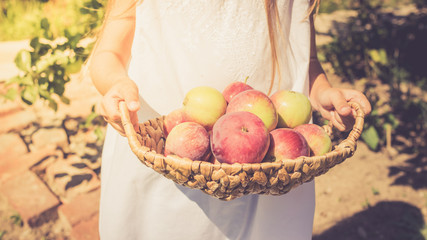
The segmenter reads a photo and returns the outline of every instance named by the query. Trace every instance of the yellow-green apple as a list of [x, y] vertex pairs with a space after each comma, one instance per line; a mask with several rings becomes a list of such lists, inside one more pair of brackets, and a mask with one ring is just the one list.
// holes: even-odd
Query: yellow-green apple
[[268, 150], [270, 138], [267, 129], [261, 119], [254, 114], [249, 112], [242, 111], [242, 112], [225, 113], [214, 125], [211, 137], [211, 149], [215, 159], [222, 163], [227, 163], [231, 164], [236, 163], [261, 163], [265, 155]]
[[277, 126], [279, 128], [293, 128], [299, 125], [308, 123], [310, 121], [312, 113], [312, 109], [311, 104], [308, 98], [304, 94], [293, 91], [283, 90], [279, 90], [272, 95], [271, 99], [275, 106], [277, 111], [279, 120]]
[[234, 82], [230, 84], [223, 90], [223, 92], [222, 93], [226, 101], [229, 103], [233, 97], [240, 93], [244, 91], [254, 89], [249, 85], [245, 83], [247, 82]]
[[294, 128], [294, 131], [295, 130], [302, 134], [308, 143], [309, 147], [310, 147], [311, 155], [318, 156], [323, 155], [331, 151], [332, 145], [331, 140], [329, 136], [323, 128], [315, 124], [304, 124]]
[[173, 128], [169, 134], [166, 139], [165, 146], [165, 155], [176, 155], [180, 157], [185, 157], [194, 160], [205, 160], [210, 152], [210, 142], [209, 135], [205, 128], [199, 124], [192, 122], [185, 122], [177, 125]]
[[191, 89], [186, 95], [183, 102], [183, 108], [185, 113], [189, 120], [200, 124], [208, 130], [212, 128], [214, 124], [226, 111], [227, 103], [223, 96], [221, 92], [214, 88], [205, 86], [202, 86]]
[[256, 90], [247, 90], [236, 95], [229, 103], [227, 108], [226, 113], [229, 113], [241, 111], [245, 111], [250, 112], [258, 116], [264, 123], [268, 131], [271, 131], [276, 128], [278, 121], [278, 115], [276, 111], [275, 107], [273, 103], [267, 95], [260, 91]]
[[171, 130], [177, 125], [184, 122], [187, 122], [187, 118], [183, 108], [181, 108], [173, 111], [166, 115], [164, 119], [164, 133], [165, 137], [167, 137]]
[[310, 152], [308, 144], [304, 137], [298, 132], [292, 129], [288, 128], [278, 128], [270, 132], [270, 146], [267, 154], [264, 161], [278, 161], [286, 159], [294, 159], [300, 156], [309, 156]]

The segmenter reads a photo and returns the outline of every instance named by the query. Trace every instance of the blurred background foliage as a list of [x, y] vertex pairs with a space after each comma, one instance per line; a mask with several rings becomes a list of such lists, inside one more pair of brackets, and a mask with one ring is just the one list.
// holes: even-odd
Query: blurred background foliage
[[[102, 23], [104, 12], [104, 0], [26, 0], [9, 0], [0, 2], [1, 11], [0, 16], [0, 41], [7, 41], [29, 39], [29, 47], [20, 51], [15, 58], [15, 64], [20, 71], [18, 75], [6, 81], [4, 85], [6, 89], [2, 95], [4, 99], [13, 100], [20, 97], [23, 102], [30, 105], [38, 101], [43, 101], [52, 109], [57, 111], [59, 101], [69, 105], [69, 100], [64, 94], [66, 85], [70, 80], [71, 75], [79, 72], [90, 53], [95, 41], [95, 35]], [[92, 115], [87, 119], [96, 120], [95, 113], [93, 108]], [[91, 126], [87, 122], [86, 127]]]
[[[331, 65], [334, 72], [345, 82], [362, 84], [364, 93], [369, 97], [374, 111], [367, 117], [362, 139], [374, 151], [386, 148], [391, 151], [417, 152], [425, 156], [427, 147], [427, 60], [427, 0], [372, 0], [368, 1], [334, 0], [322, 0], [319, 14], [328, 14], [338, 11], [353, 11], [357, 12], [346, 22], [335, 22], [333, 27], [340, 30], [335, 34], [331, 34], [332, 42], [319, 47], [319, 57], [323, 62]], [[2, 96], [10, 100], [20, 96], [23, 101], [30, 104], [40, 99], [45, 100], [53, 109], [57, 109], [57, 101], [68, 101], [62, 94], [71, 74], [78, 72], [93, 46], [93, 35], [101, 24], [106, 0], [1, 0], [0, 5], [0, 41], [30, 39], [31, 50], [23, 50], [17, 56], [15, 62], [22, 73], [7, 82], [18, 88], [11, 88]], [[394, 13], [402, 6], [412, 6], [415, 10], [403, 15]]]
[[[373, 107], [373, 113], [365, 119], [366, 123], [362, 138], [372, 150], [379, 150], [385, 147], [393, 154], [399, 152], [418, 153], [426, 157], [427, 121], [427, 62], [425, 58], [427, 54], [427, 0], [379, 1], [345, 1], [331, 0], [322, 2], [320, 13], [329, 13], [339, 10], [351, 10], [357, 13], [345, 23], [334, 22], [334, 28], [341, 29], [333, 37], [332, 42], [319, 48], [319, 58], [324, 62], [330, 63], [335, 73], [346, 82], [355, 83], [356, 81], [363, 84], [365, 93], [368, 97]], [[411, 5], [415, 9], [408, 14], [397, 14], [399, 7]]]

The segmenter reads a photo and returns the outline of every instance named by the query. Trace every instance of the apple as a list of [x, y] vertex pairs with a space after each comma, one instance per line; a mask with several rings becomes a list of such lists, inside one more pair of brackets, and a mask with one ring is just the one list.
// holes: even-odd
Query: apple
[[186, 122], [188, 121], [185, 113], [182, 107], [173, 111], [166, 115], [164, 119], [164, 134], [166, 138], [168, 135], [175, 126], [181, 123]]
[[311, 104], [308, 98], [304, 94], [293, 91], [283, 90], [279, 90], [270, 97], [275, 106], [278, 114], [278, 121], [277, 128], [293, 128], [299, 125], [305, 124], [309, 122], [311, 118], [312, 113], [312, 109]]
[[270, 140], [268, 131], [261, 119], [254, 114], [249, 112], [241, 111], [243, 112], [237, 112], [227, 113], [220, 118], [218, 120], [214, 125], [211, 137], [211, 149], [215, 159], [221, 163], [227, 163], [231, 164], [236, 163], [261, 163], [268, 149]]
[[241, 111], [245, 111], [250, 112], [258, 116], [264, 123], [268, 131], [271, 131], [276, 128], [278, 121], [278, 115], [276, 111], [275, 107], [273, 103], [267, 95], [260, 91], [256, 90], [247, 90], [240, 93], [233, 97], [229, 104], [225, 113], [229, 113]]
[[209, 135], [205, 128], [199, 124], [192, 122], [184, 122], [177, 125], [173, 128], [169, 134], [166, 139], [165, 146], [165, 155], [176, 155], [180, 157], [185, 157], [194, 160], [206, 160], [207, 156], [210, 152], [210, 142]]
[[222, 93], [226, 101], [229, 103], [233, 97], [240, 93], [244, 91], [253, 89], [250, 85], [246, 84], [246, 80], [245, 82], [234, 82], [230, 84], [224, 89]]
[[332, 145], [331, 140], [329, 136], [323, 128], [315, 124], [304, 124], [294, 128], [294, 130], [302, 134], [308, 143], [312, 155], [317, 156], [323, 155], [327, 153], [332, 150]]
[[309, 146], [306, 140], [303, 135], [296, 131], [292, 129], [288, 128], [279, 128], [270, 132], [270, 144], [268, 152], [266, 156], [266, 161], [279, 161], [285, 159], [294, 159], [300, 156], [309, 156], [310, 152]]
[[205, 86], [202, 86], [191, 89], [186, 95], [183, 102], [183, 107], [185, 115], [187, 116], [189, 121], [192, 121], [198, 123], [203, 126], [208, 130], [212, 128], [214, 124], [225, 112], [227, 107], [227, 103], [223, 96], [221, 92], [214, 88]]

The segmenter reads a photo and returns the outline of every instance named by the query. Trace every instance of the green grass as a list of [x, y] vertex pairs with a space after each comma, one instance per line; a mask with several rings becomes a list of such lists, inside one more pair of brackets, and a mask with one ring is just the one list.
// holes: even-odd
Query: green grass
[[82, 20], [79, 10], [83, 1], [75, 0], [50, 1], [46, 3], [43, 3], [39, 0], [2, 0], [0, 3], [0, 26], [0, 41], [10, 41], [27, 39], [39, 35], [42, 31], [40, 25], [41, 19], [45, 17], [49, 20], [54, 36], [59, 36], [63, 34], [64, 29], [68, 29], [71, 33], [81, 31]]

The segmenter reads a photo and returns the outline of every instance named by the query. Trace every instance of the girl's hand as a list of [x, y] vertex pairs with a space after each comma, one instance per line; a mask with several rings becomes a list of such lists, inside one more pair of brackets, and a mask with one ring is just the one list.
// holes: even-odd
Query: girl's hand
[[101, 103], [100, 109], [100, 113], [109, 124], [114, 128], [123, 136], [125, 136], [125, 134], [121, 119], [119, 108], [119, 102], [125, 101], [130, 115], [130, 119], [133, 125], [136, 130], [138, 129], [138, 121], [137, 112], [140, 108], [138, 91], [138, 87], [133, 81], [129, 79], [125, 79], [117, 82], [109, 89], [103, 97]]
[[371, 111], [371, 106], [368, 100], [364, 94], [358, 91], [350, 89], [345, 89], [329, 87], [317, 92], [315, 99], [311, 100], [313, 108], [318, 111], [326, 119], [330, 120], [335, 127], [340, 131], [347, 131], [351, 129], [355, 122], [355, 114], [351, 107], [347, 103], [351, 101], [356, 102], [360, 104], [365, 114], [369, 114]]

